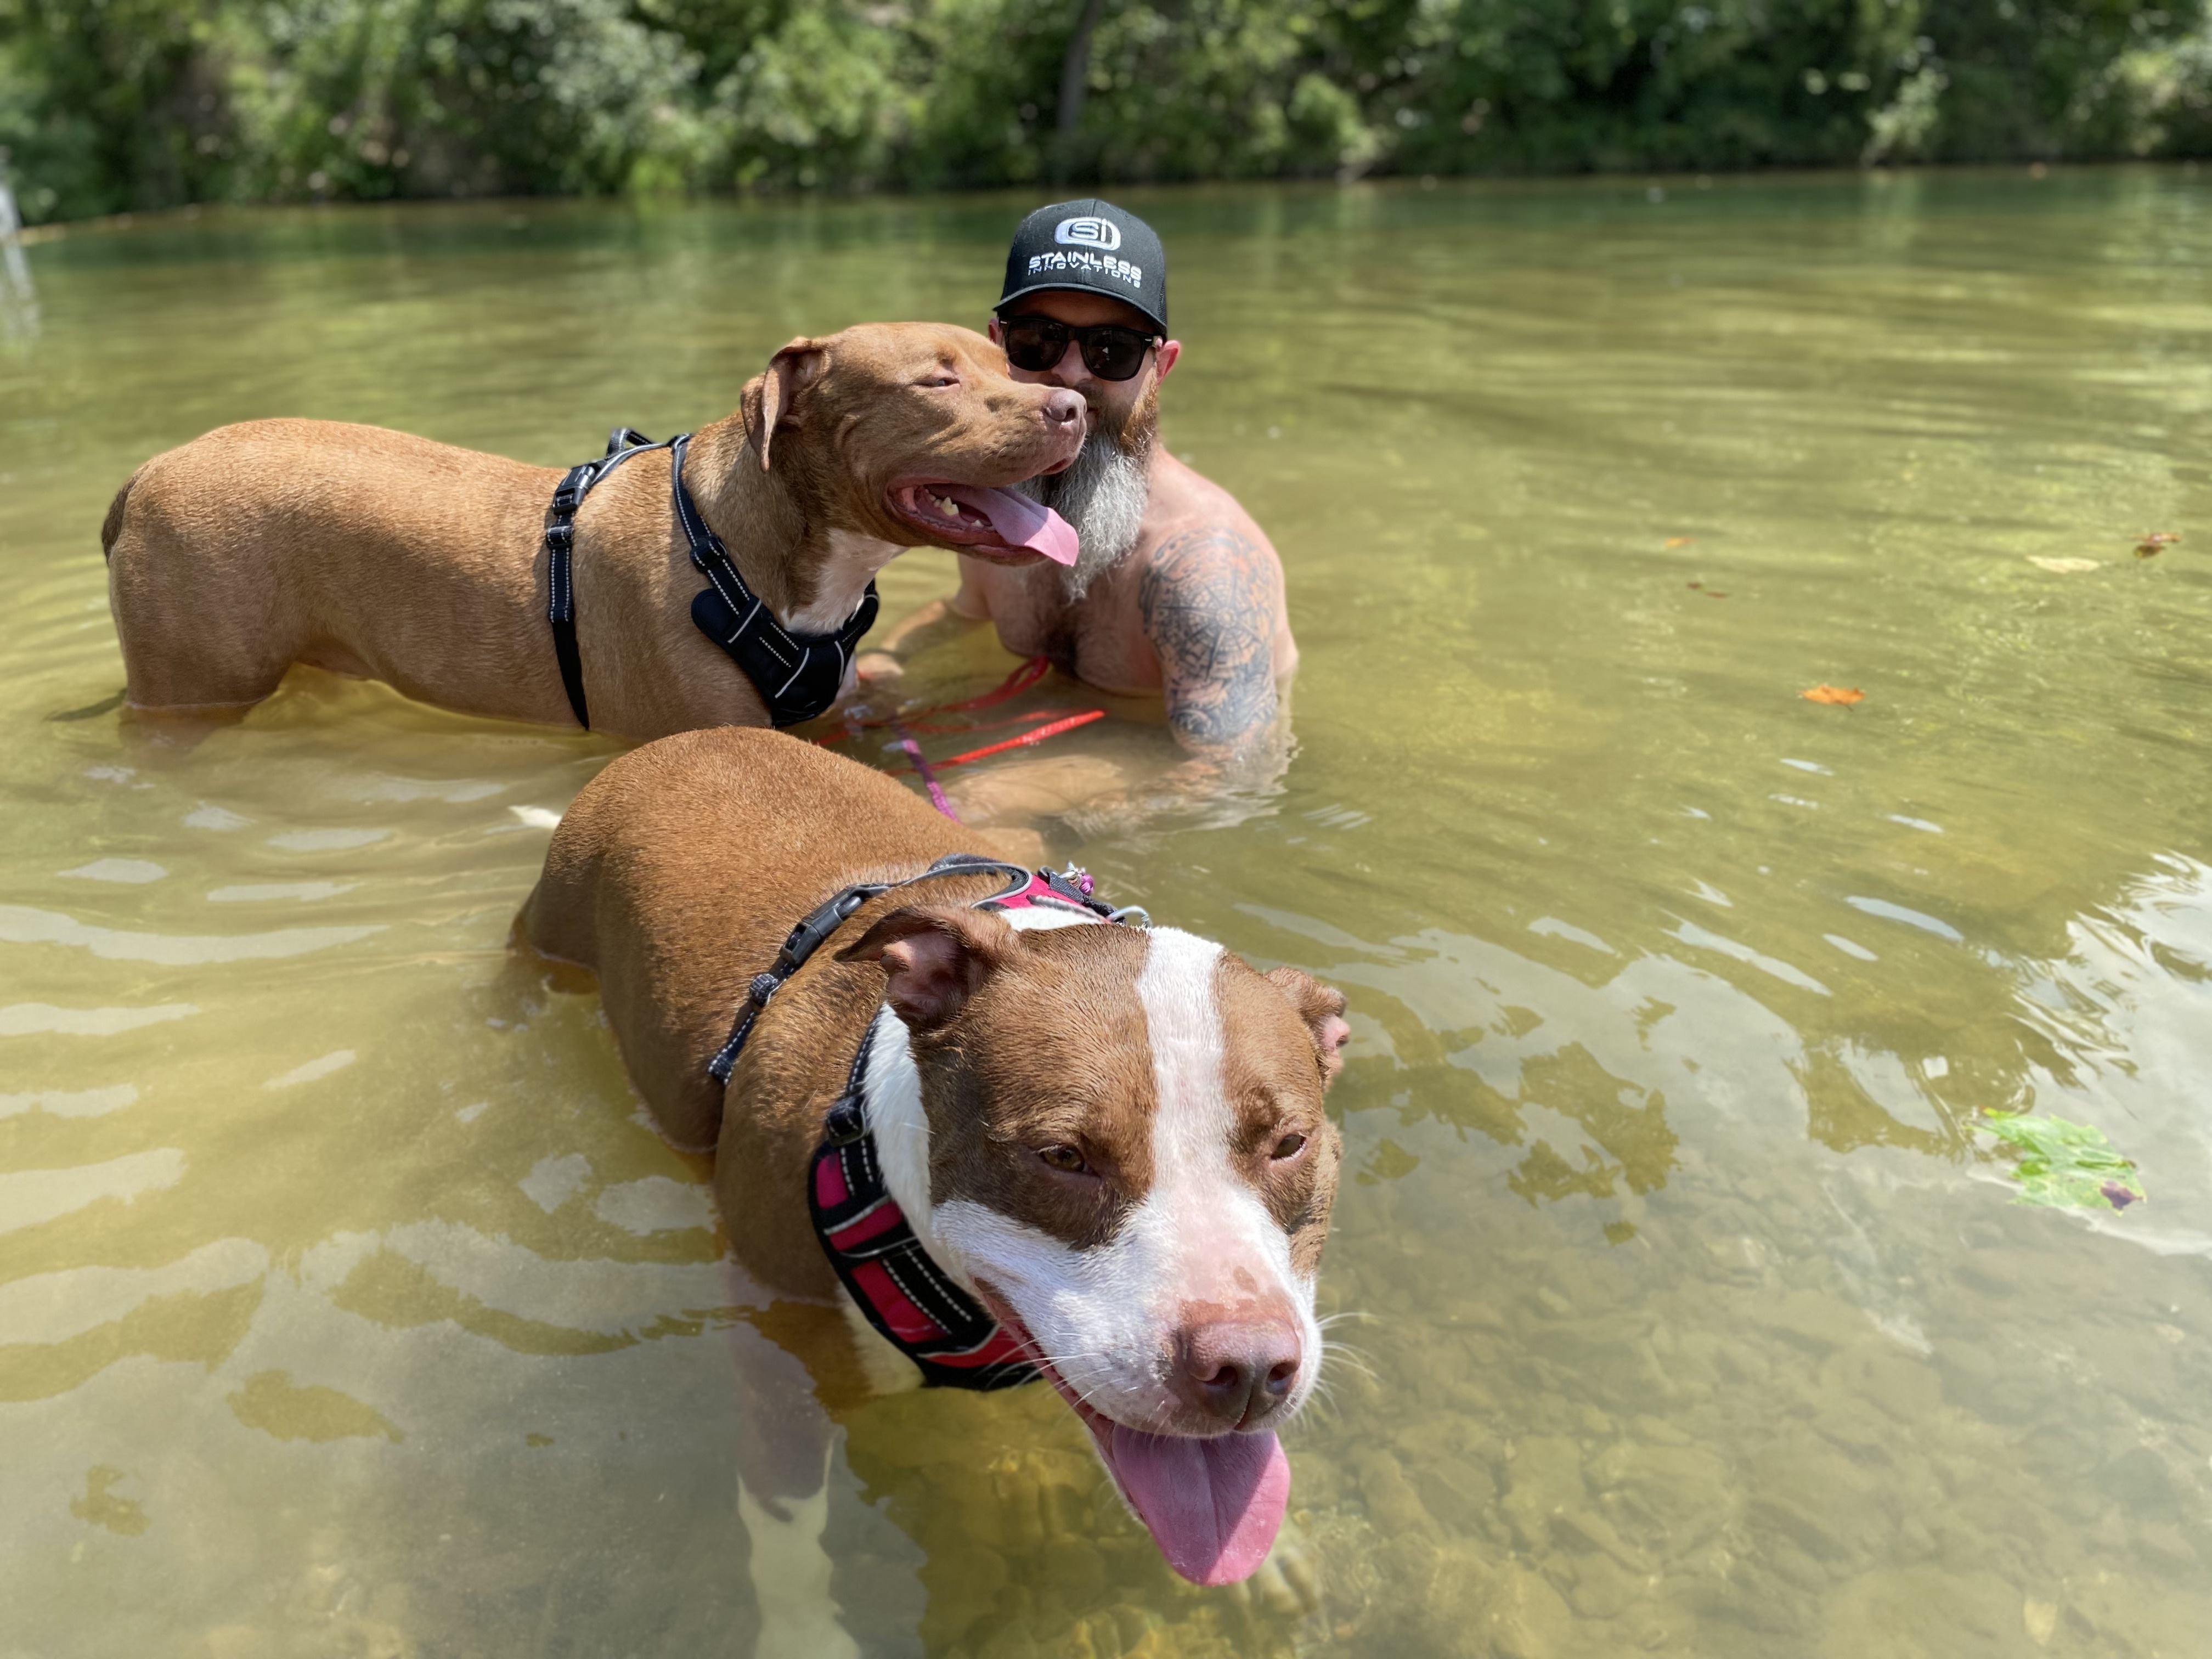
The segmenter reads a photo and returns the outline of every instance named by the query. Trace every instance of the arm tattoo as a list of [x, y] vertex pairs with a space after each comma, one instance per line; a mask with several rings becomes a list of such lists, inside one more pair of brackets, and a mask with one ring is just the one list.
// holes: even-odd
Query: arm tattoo
[[1160, 545], [1141, 575], [1138, 598], [1144, 629], [1161, 662], [1169, 721], [1184, 746], [1198, 750], [1243, 751], [1262, 738], [1275, 718], [1277, 702], [1273, 653], [1275, 568], [1265, 551], [1245, 536], [1225, 527], [1182, 532]]

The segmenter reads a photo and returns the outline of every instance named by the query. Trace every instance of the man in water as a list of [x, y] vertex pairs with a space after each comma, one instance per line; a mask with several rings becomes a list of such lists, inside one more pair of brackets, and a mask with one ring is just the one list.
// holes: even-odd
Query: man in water
[[[1279, 776], [1288, 747], [1284, 696], [1297, 659], [1285, 611], [1282, 567], [1268, 539], [1231, 495], [1158, 443], [1158, 390], [1182, 354], [1168, 327], [1164, 254], [1156, 233], [1136, 216], [1095, 198], [1057, 204], [1030, 213], [1015, 233], [989, 335], [1006, 350], [1016, 380], [1066, 386], [1085, 398], [1092, 424], [1083, 450], [1069, 469], [1021, 487], [1075, 527], [1081, 551], [1073, 568], [1041, 562], [1012, 568], [963, 557], [957, 592], [924, 607], [889, 632], [857, 665], [863, 686], [883, 689], [900, 676], [902, 658], [988, 620], [1006, 648], [1022, 656], [1047, 655], [1060, 670], [1104, 691], [1163, 696], [1168, 725], [1188, 757], [1146, 793], [1184, 800]], [[1001, 766], [963, 791], [963, 804], [992, 818], [1105, 805], [1121, 781], [1115, 768], [1040, 764]]]

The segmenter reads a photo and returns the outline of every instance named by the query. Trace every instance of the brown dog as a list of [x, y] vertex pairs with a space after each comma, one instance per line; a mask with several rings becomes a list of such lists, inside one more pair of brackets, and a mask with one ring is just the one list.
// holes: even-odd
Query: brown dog
[[[114, 499], [101, 532], [131, 707], [146, 710], [234, 710], [269, 696], [295, 661], [385, 681], [409, 696], [466, 713], [548, 723], [574, 722], [548, 623], [548, 506], [562, 473], [373, 427], [270, 419], [221, 428], [144, 464]], [[1000, 349], [964, 328], [894, 323], [791, 343], [744, 390], [738, 412], [700, 429], [690, 444], [683, 481], [748, 587], [792, 635], [830, 635], [857, 614], [871, 577], [902, 550], [927, 544], [1013, 562], [1073, 558], [1073, 532], [1005, 487], [1068, 465], [1085, 435], [1085, 404], [1074, 392], [1012, 381]], [[691, 617], [692, 601], [706, 586], [672, 506], [670, 454], [654, 450], [629, 459], [590, 491], [574, 520], [574, 576], [576, 640], [592, 727], [635, 742], [705, 726], [769, 724], [767, 698]]]
[[[764, 999], [755, 985], [801, 916], [854, 883], [901, 880], [973, 842], [888, 776], [778, 733], [721, 730], [675, 736], [617, 758], [583, 790], [556, 831], [520, 928], [540, 952], [592, 968], [626, 1066], [665, 1135], [680, 1146], [714, 1149], [716, 1199], [740, 1266], [768, 1296], [843, 1306], [872, 1375], [900, 1364], [882, 1336], [884, 1305], [828, 1248], [902, 1213], [926, 1261], [889, 1263], [890, 1282], [951, 1279], [969, 1298], [999, 1340], [1055, 1384], [1091, 1432], [1122, 1495], [1184, 1576], [1216, 1584], [1249, 1576], [1266, 1556], [1288, 1494], [1289, 1471], [1273, 1433], [1310, 1395], [1322, 1355], [1313, 1292], [1336, 1182], [1340, 1139], [1322, 1103], [1347, 1033], [1341, 996], [1292, 968], [1261, 974], [1217, 945], [1170, 928], [1117, 925], [1073, 896], [1004, 897], [1000, 871], [933, 876], [865, 900]], [[746, 1381], [750, 1448], [741, 1455], [757, 1579], [765, 1559], [787, 1574], [806, 1549], [768, 1539], [774, 1515], [801, 1515], [819, 1486], [827, 1425], [789, 1409], [807, 1390]], [[749, 999], [762, 1009], [723, 1088], [708, 1071]], [[847, 1222], [809, 1206], [865, 1201], [878, 1167], [884, 1196]], [[868, 1149], [842, 1162], [855, 1124]]]

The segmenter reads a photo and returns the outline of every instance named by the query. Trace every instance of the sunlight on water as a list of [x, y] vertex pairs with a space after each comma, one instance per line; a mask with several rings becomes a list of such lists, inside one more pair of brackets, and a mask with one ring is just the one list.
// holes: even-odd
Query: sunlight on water
[[[1051, 840], [1122, 902], [1344, 987], [1358, 1036], [1338, 1092], [1349, 1156], [1322, 1294], [1340, 1340], [1325, 1399], [1296, 1430], [1289, 1571], [1234, 1594], [1181, 1585], [1115, 1500], [1069, 1413], [1042, 1391], [843, 1402], [827, 1540], [843, 1619], [868, 1655], [2191, 1655], [2212, 1619], [2212, 520], [2203, 460], [2212, 401], [2212, 198], [2193, 173], [1685, 184], [1214, 191], [1132, 196], [1167, 237], [1187, 359], [1165, 392], [1167, 441], [1241, 495], [1283, 550], [1304, 663], [1286, 787], [1243, 821]], [[507, 957], [507, 931], [561, 809], [613, 750], [599, 738], [466, 720], [307, 672], [242, 725], [181, 751], [124, 726], [95, 532], [110, 495], [143, 458], [231, 418], [284, 413], [377, 422], [550, 465], [591, 455], [617, 422], [661, 434], [716, 416], [785, 339], [883, 315], [981, 319], [1015, 200], [779, 207], [526, 205], [201, 215], [82, 232], [28, 249], [41, 325], [0, 341], [0, 696], [9, 839], [0, 857], [0, 1592], [9, 1652], [127, 1656], [747, 1654], [756, 1626], [735, 1487], [732, 1351], [799, 1316], [732, 1306], [699, 1161], [667, 1150], [643, 1121], [596, 1007]], [[2097, 1127], [2137, 1167], [2148, 1202], [2094, 1216], [2022, 1206], [1977, 1115], [2027, 1109]], [[1012, 665], [981, 640], [921, 660], [918, 695], [981, 690]], [[1158, 764], [1157, 716], [1123, 706], [1060, 745]], [[917, 554], [886, 576], [887, 621], [944, 587], [950, 560]]]

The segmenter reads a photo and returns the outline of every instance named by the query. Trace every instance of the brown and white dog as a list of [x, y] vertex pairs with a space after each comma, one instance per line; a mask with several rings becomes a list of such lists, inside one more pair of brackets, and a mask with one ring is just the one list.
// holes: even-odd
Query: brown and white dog
[[[386, 682], [408, 696], [468, 714], [573, 725], [547, 619], [547, 506], [562, 473], [377, 428], [306, 420], [259, 420], [221, 428], [144, 463], [114, 499], [101, 532], [132, 708], [212, 713], [249, 706], [270, 694], [295, 661]], [[1012, 381], [1000, 349], [965, 328], [909, 323], [866, 325], [786, 345], [744, 389], [739, 410], [694, 435], [684, 479], [746, 583], [790, 632], [826, 635], [852, 617], [872, 575], [902, 550], [925, 544], [1017, 563], [1075, 556], [1073, 532], [1005, 488], [1067, 465], [1086, 429], [1084, 401], [1072, 392]], [[672, 510], [667, 452], [630, 459], [588, 495], [576, 520], [574, 566], [579, 652], [594, 727], [633, 742], [713, 725], [768, 725], [763, 697], [691, 618], [690, 605], [703, 586]]]
[[[592, 968], [627, 1068], [662, 1131], [678, 1146], [714, 1149], [715, 1194], [738, 1265], [774, 1297], [844, 1303], [854, 1339], [904, 1365], [854, 1310], [817, 1239], [806, 1200], [811, 1162], [859, 1048], [869, 1044], [864, 1105], [888, 1189], [931, 1257], [1028, 1348], [1088, 1429], [1122, 1495], [1180, 1573], [1202, 1583], [1230, 1583], [1257, 1570], [1273, 1541], [1288, 1493], [1289, 1469], [1274, 1433], [1310, 1396], [1322, 1357], [1314, 1289], [1339, 1171], [1340, 1139], [1322, 1105], [1348, 1032], [1340, 994], [1290, 967], [1260, 974], [1220, 945], [1170, 927], [1121, 926], [1066, 908], [995, 912], [969, 908], [1003, 884], [998, 873], [942, 876], [870, 900], [771, 997], [724, 1091], [707, 1073], [754, 976], [770, 966], [793, 922], [848, 884], [908, 877], [973, 841], [888, 776], [778, 733], [726, 729], [676, 736], [622, 756], [586, 787], [560, 824], [519, 928], [539, 953]], [[767, 1443], [740, 1455], [758, 1577], [766, 1543], [759, 1516], [810, 1499], [823, 1463]]]

